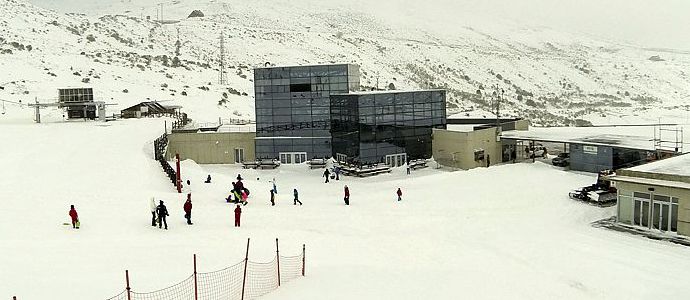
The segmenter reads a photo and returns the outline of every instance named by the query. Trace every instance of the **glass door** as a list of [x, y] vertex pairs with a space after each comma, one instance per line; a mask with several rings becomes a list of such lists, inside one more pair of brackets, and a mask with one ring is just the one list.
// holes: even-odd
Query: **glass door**
[[650, 223], [649, 224], [650, 208], [650, 198], [651, 200], [650, 194], [634, 192], [634, 225], [642, 226], [645, 227], [649, 227]]
[[242, 148], [236, 148], [234, 149], [235, 159], [235, 163], [241, 163], [245, 161], [244, 153], [244, 149]]

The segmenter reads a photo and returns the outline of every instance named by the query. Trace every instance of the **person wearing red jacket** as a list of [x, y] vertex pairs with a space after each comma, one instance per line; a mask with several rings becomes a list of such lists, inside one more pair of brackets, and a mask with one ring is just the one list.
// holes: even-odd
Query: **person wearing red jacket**
[[187, 220], [187, 224], [189, 225], [193, 225], [193, 223], [191, 221], [191, 214], [192, 206], [191, 199], [187, 199], [187, 200], [184, 205], [183, 208], [185, 212], [185, 217]]
[[396, 193], [398, 197], [398, 201], [401, 201], [402, 192], [400, 188], [398, 188]]
[[238, 204], [234, 211], [235, 215], [235, 227], [240, 227], [240, 219], [242, 210], [239, 204]]
[[350, 194], [349, 189], [347, 185], [345, 185], [344, 190], [344, 201], [346, 205], [349, 205], [349, 200]]
[[77, 223], [79, 222], [78, 217], [78, 215], [74, 207], [74, 205], [71, 205], [69, 213], [70, 218], [71, 216], [71, 221], [73, 228], [78, 229], [79, 229], [79, 227]]

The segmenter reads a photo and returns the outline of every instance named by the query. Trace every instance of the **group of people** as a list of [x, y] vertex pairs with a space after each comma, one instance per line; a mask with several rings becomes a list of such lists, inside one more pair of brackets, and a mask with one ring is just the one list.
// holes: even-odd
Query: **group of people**
[[[235, 227], [240, 227], [240, 222], [242, 211], [240, 204], [247, 205], [247, 200], [249, 192], [242, 182], [243, 178], [238, 173], [237, 181], [232, 183], [233, 187], [231, 193], [226, 200], [238, 204], [234, 210], [235, 218]], [[166, 218], [170, 215], [163, 200], [159, 200], [157, 205], [153, 196], [150, 200], [150, 205], [152, 217], [151, 222], [151, 226], [157, 226], [161, 229], [168, 229]], [[191, 220], [192, 212], [192, 208], [191, 181], [187, 180], [183, 190], [187, 193], [186, 201], [183, 206], [184, 216], [188, 225], [193, 225]], [[79, 218], [74, 205], [71, 204], [69, 214], [73, 228], [79, 229], [80, 225]], [[269, 182], [273, 183], [270, 192], [270, 201], [272, 206], [275, 206], [275, 196], [278, 192], [275, 178]], [[346, 184], [344, 187], [344, 204], [350, 206], [350, 192], [349, 188]], [[293, 191], [294, 198], [293, 205], [303, 205], [299, 198], [299, 193], [296, 187]], [[402, 191], [399, 187], [396, 192], [398, 202], [402, 200]], [[330, 172], [327, 168], [323, 173], [327, 183], [330, 176]], [[205, 183], [211, 183], [211, 177], [209, 174]], [[335, 179], [339, 180], [337, 168], [335, 172]]]

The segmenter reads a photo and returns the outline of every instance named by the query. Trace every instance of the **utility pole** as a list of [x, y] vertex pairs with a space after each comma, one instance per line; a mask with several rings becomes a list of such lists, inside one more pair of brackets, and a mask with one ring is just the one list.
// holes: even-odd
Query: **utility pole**
[[219, 85], [223, 85], [227, 84], [227, 81], [225, 77], [225, 57], [224, 53], [225, 51], [224, 40], [224, 36], [222, 32], [221, 31], [220, 38], [220, 68], [219, 73], [220, 71], [219, 78]]
[[159, 12], [160, 10], [159, 21], [161, 21], [162, 23], [163, 19], [163, 7], [164, 3], [162, 2], [158, 4], [160, 7], [160, 9]]

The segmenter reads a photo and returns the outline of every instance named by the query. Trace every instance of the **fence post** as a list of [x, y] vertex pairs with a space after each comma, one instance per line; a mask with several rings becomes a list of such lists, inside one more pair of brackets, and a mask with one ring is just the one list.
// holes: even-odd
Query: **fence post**
[[248, 255], [249, 249], [249, 245], [250, 239], [248, 238], [246, 251], [245, 262], [243, 279], [242, 288], [242, 292], [241, 299], [244, 300], [245, 290], [247, 273]]
[[197, 267], [196, 258], [196, 254], [193, 255], [194, 265], [194, 294], [195, 300], [198, 300], [198, 294], [197, 275]]
[[302, 276], [305, 276], [305, 251], [306, 253], [305, 248], [306, 248], [305, 244], [303, 244], [302, 263], [303, 263], [302, 270]]
[[280, 288], [281, 283], [280, 274], [280, 268], [279, 251], [278, 238], [276, 238], [276, 251], [277, 267], [277, 271], [278, 285]]
[[128, 270], [126, 270], [126, 285], [127, 299], [130, 300], [131, 300], [131, 290], [129, 280]]
[[180, 164], [180, 160], [179, 155], [177, 152], [175, 156], [176, 158], [176, 185], [178, 193], [182, 193], [181, 184], [182, 184], [181, 181]]

